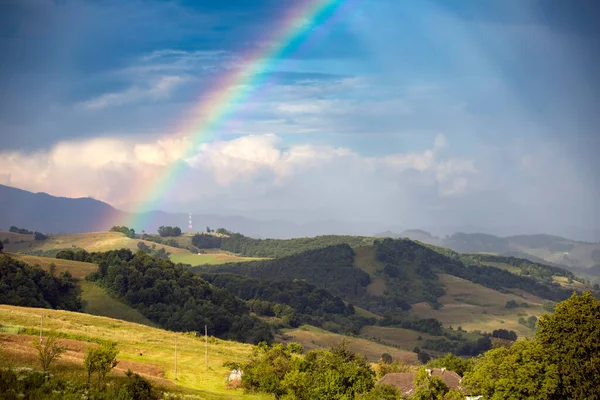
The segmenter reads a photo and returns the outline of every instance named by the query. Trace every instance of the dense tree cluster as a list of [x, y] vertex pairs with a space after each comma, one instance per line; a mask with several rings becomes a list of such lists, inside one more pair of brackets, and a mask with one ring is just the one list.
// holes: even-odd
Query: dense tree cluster
[[581, 295], [574, 294], [568, 300], [558, 304], [554, 313], [543, 315], [540, 319], [534, 340], [517, 341], [509, 348], [501, 347], [488, 352], [476, 362], [472, 372], [466, 374], [464, 382], [472, 391], [492, 399], [513, 398], [516, 392], [521, 398], [536, 399], [600, 399], [600, 332], [600, 301], [587, 292]]
[[336, 332], [348, 334], [358, 334], [360, 328], [366, 324], [375, 322], [373, 320], [355, 315], [354, 307], [350, 304], [346, 305], [341, 298], [304, 281], [281, 281], [271, 282], [225, 273], [223, 274], [202, 274], [201, 276], [210, 283], [220, 288], [226, 289], [230, 293], [244, 300], [248, 300], [250, 309], [260, 315], [281, 317], [286, 325], [295, 326], [302, 324], [308, 324]]
[[474, 340], [470, 340], [464, 339], [456, 341], [449, 341], [444, 338], [430, 339], [425, 340], [422, 346], [424, 349], [446, 353], [450, 353], [461, 356], [474, 356], [486, 352], [492, 348], [492, 343], [490, 337], [486, 335]]
[[33, 235], [34, 235], [34, 240], [38, 240], [40, 241], [49, 239], [48, 238], [48, 236], [36, 231]]
[[143, 240], [160, 244], [166, 245], [172, 247], [179, 248], [183, 248], [183, 246], [176, 240], [172, 238], [165, 238], [155, 235], [142, 234], [140, 238]]
[[365, 358], [350, 351], [345, 343], [333, 346], [328, 350], [312, 350], [302, 357], [298, 355], [302, 350], [301, 345], [291, 343], [286, 346], [278, 343], [272, 347], [258, 346], [247, 364], [243, 365], [242, 385], [247, 392], [260, 392], [273, 394], [276, 399], [284, 397], [301, 400], [324, 399], [353, 399], [356, 395], [369, 392], [374, 386], [374, 373]]
[[121, 251], [89, 254], [89, 259], [99, 264], [98, 272], [89, 277], [96, 281], [112, 295], [137, 309], [145, 316], [167, 329], [179, 331], [203, 331], [205, 324], [213, 335], [227, 339], [255, 343], [262, 341], [272, 341], [273, 337], [267, 324], [255, 317], [250, 316], [248, 307], [245, 302], [237, 298], [227, 291], [213, 286], [180, 264], [176, 265], [169, 261], [154, 258], [140, 251], [132, 256], [129, 250], [122, 249]]
[[169, 258], [170, 253], [166, 251], [164, 247], [157, 249], [155, 243], [151, 246], [146, 245], [144, 242], [138, 242], [137, 246], [138, 248], [139, 249], [145, 253], [150, 255], [150, 256], [166, 260], [170, 259]]
[[[265, 260], [224, 264], [212, 267], [211, 271], [220, 273], [227, 272], [269, 281], [282, 281], [303, 280], [319, 288], [324, 289], [337, 296], [350, 300], [361, 297], [365, 292], [365, 288], [370, 282], [370, 276], [362, 270], [354, 266], [354, 252], [349, 245], [337, 245], [331, 247], [313, 250], [274, 260]], [[193, 269], [202, 273], [203, 267], [197, 267]]]
[[29, 235], [33, 235], [34, 233], [34, 232], [23, 228], [19, 228], [15, 226], [11, 226], [9, 229], [9, 232], [17, 233], [22, 234]]
[[238, 233], [232, 233], [223, 228], [219, 228], [216, 232], [224, 236], [218, 236], [203, 234], [199, 234], [194, 237], [193, 242], [194, 246], [202, 249], [213, 248], [218, 248], [245, 256], [269, 258], [285, 257], [310, 250], [314, 250], [341, 244], [346, 244], [353, 247], [373, 244], [374, 238], [368, 237], [333, 235], [326, 235], [309, 238], [277, 239], [256, 239], [248, 237]]
[[158, 234], [162, 237], [175, 237], [180, 236], [182, 232], [180, 228], [176, 226], [175, 227], [169, 226], [160, 226], [158, 229]]
[[0, 255], [0, 303], [20, 306], [50, 308], [77, 311], [81, 309], [80, 291], [71, 275], [68, 271], [61, 273], [58, 277], [36, 266], [31, 266], [6, 255]]
[[495, 338], [503, 339], [507, 340], [516, 341], [518, 337], [516, 333], [514, 331], [510, 330], [511, 331], [504, 329], [497, 329], [499, 330], [494, 330], [492, 333], [492, 337]]
[[112, 226], [109, 231], [112, 232], [120, 232], [124, 234], [126, 236], [130, 238], [134, 238], [135, 236], [135, 231], [133, 228], [129, 228], [125, 226]]

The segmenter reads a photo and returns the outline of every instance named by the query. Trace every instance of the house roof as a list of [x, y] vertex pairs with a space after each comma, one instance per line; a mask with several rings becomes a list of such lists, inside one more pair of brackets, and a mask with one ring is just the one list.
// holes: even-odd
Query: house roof
[[[376, 383], [381, 384], [385, 384], [394, 386], [400, 390], [403, 394], [407, 395], [411, 394], [414, 389], [414, 381], [417, 374], [416, 372], [408, 372], [404, 373], [388, 373]], [[435, 368], [428, 371], [431, 376], [436, 376], [442, 379], [450, 389], [461, 389], [460, 385], [461, 377], [453, 371], [448, 370], [444, 368], [441, 369]]]

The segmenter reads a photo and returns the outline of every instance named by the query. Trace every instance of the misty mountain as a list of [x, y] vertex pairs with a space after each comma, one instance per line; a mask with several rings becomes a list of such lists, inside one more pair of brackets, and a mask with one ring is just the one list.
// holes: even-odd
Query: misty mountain
[[[34, 193], [0, 184], [0, 229], [7, 229], [12, 225], [46, 233], [70, 233], [100, 231], [107, 231], [113, 225], [125, 224], [129, 221], [144, 221], [143, 225], [139, 222], [130, 223], [136, 231], [156, 232], [158, 227], [162, 225], [180, 226], [185, 233], [188, 229], [188, 213], [172, 213], [156, 211], [134, 214], [119, 210], [106, 203], [90, 198], [73, 198], [57, 197], [44, 193]], [[207, 226], [213, 229], [222, 227], [256, 238], [286, 238], [332, 234], [369, 235], [374, 231], [381, 228], [378, 224], [331, 221], [318, 221], [301, 224], [282, 220], [263, 220], [253, 219], [242, 216], [228, 216], [209, 214], [193, 214], [193, 231], [204, 231]]]

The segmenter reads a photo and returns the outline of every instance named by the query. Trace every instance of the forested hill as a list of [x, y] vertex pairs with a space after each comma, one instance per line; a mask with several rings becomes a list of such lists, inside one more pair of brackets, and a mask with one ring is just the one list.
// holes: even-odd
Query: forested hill
[[[425, 245], [406, 239], [383, 239], [374, 242], [375, 258], [372, 263], [378, 266], [375, 271], [366, 272], [355, 265], [353, 249], [348, 245], [338, 245], [304, 252], [276, 259], [233, 264], [225, 264], [213, 267], [194, 267], [195, 272], [232, 273], [269, 281], [289, 281], [297, 279], [303, 280], [376, 313], [395, 312], [399, 309], [409, 309], [411, 304], [426, 301], [435, 305], [439, 297], [445, 294], [444, 286], [439, 282], [438, 274], [443, 273], [462, 278], [499, 291], [505, 291], [511, 289], [521, 289], [548, 300], [559, 301], [568, 298], [571, 292], [552, 282], [550, 273], [563, 271], [531, 263], [526, 265], [530, 274], [519, 274], [484, 263], [490, 258], [463, 257], [455, 253], [443, 254]], [[383, 282], [384, 291], [376, 296], [366, 290], [373, 278]], [[509, 259], [503, 261], [514, 262]]]
[[201, 267], [192, 268], [197, 272], [210, 272], [214, 273], [225, 272], [246, 276], [258, 279], [274, 281], [292, 281], [296, 279], [303, 280], [319, 288], [327, 290], [333, 294], [346, 298], [354, 298], [363, 295], [366, 287], [370, 282], [369, 274], [354, 266], [354, 252], [348, 244], [341, 244], [320, 249], [312, 250], [277, 259], [225, 264], [209, 268]]
[[192, 242], [198, 249], [217, 248], [239, 254], [243, 256], [254, 257], [273, 258], [284, 257], [310, 250], [318, 249], [341, 244], [345, 244], [354, 248], [360, 246], [369, 245], [374, 243], [375, 238], [369, 237], [342, 235], [326, 235], [307, 238], [279, 239], [256, 239], [248, 237], [238, 233], [233, 233], [222, 230], [225, 234], [221, 236], [202, 234], [195, 235]]

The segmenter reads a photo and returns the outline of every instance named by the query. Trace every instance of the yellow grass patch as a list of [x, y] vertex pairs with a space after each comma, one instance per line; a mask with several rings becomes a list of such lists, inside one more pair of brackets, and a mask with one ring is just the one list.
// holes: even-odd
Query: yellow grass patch
[[176, 263], [190, 264], [191, 266], [195, 266], [207, 264], [211, 264], [213, 265], [234, 262], [243, 262], [247, 261], [260, 260], [260, 258], [242, 257], [223, 252], [206, 254], [193, 254], [188, 252], [187, 254], [183, 253], [171, 254], [170, 260]]
[[8, 254], [12, 257], [30, 265], [38, 265], [45, 270], [49, 269], [50, 264], [55, 264], [57, 273], [60, 273], [64, 271], [69, 271], [75, 279], [82, 279], [91, 273], [97, 271], [97, 265], [90, 263], [60, 259], [19, 254]]
[[368, 273], [373, 276], [378, 269], [382, 269], [383, 265], [378, 261], [376, 260], [375, 253], [375, 246], [362, 246], [354, 249], [355, 253], [354, 262], [354, 266]]
[[[511, 290], [512, 293], [505, 294], [460, 278], [440, 273], [440, 279], [448, 292], [438, 300], [444, 306], [438, 310], [432, 309], [428, 303], [420, 303], [414, 304], [410, 313], [421, 318], [436, 318], [446, 327], [451, 326], [455, 328], [459, 326], [468, 331], [477, 330], [491, 332], [496, 329], [504, 329], [513, 330], [520, 336], [532, 336], [532, 330], [518, 323], [519, 313], [538, 317], [544, 313], [541, 306], [545, 300], [520, 290]], [[529, 304], [529, 308], [506, 309], [505, 305], [508, 300], [514, 300], [518, 303], [525, 302]]]
[[376, 343], [366, 339], [350, 337], [333, 333], [311, 326], [305, 325], [299, 328], [283, 330], [283, 334], [277, 337], [277, 341], [286, 343], [292, 341], [301, 343], [306, 350], [326, 348], [339, 343], [343, 340], [347, 341], [350, 349], [354, 352], [364, 355], [369, 361], [374, 362], [378, 361], [382, 353], [389, 353], [394, 358], [410, 364], [417, 364], [417, 358], [415, 353]]

